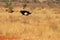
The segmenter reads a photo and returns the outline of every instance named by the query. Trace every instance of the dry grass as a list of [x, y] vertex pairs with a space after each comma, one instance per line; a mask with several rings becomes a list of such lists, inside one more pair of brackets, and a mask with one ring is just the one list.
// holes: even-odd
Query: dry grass
[[[1, 35], [8, 37], [13, 37], [11, 36], [17, 37], [19, 38], [15, 40], [60, 40], [60, 9], [59, 8], [55, 8], [51, 9], [52, 8], [47, 8], [41, 9], [37, 8], [33, 10], [29, 10], [28, 8], [25, 10], [28, 10], [32, 12], [32, 14], [28, 16], [24, 16], [19, 13], [19, 12], [22, 8], [21, 9], [17, 8], [13, 9], [15, 10], [15, 12], [11, 14], [7, 12], [3, 11], [6, 9], [2, 8], [0, 10], [0, 35], [3, 36]], [[8, 40], [9, 40], [9, 39], [8, 38]], [[11, 38], [11, 40], [12, 40], [12, 39]]]

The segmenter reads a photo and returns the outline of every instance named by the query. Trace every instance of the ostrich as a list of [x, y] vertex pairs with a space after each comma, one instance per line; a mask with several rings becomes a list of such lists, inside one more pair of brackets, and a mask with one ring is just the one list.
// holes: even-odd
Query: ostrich
[[20, 11], [22, 15], [24, 15], [29, 16], [27, 15], [32, 14], [30, 12], [25, 10], [22, 10]]
[[30, 2], [26, 0], [22, 1], [24, 2], [23, 5], [23, 10], [20, 11], [21, 14], [27, 16], [30, 14], [32, 14], [28, 11], [24, 9], [26, 8], [28, 3]]

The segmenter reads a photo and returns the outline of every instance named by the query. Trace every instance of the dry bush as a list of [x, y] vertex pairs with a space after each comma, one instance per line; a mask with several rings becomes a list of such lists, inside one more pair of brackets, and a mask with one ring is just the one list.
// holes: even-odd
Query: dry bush
[[5, 10], [8, 11], [10, 13], [14, 12], [13, 11], [12, 8], [13, 10], [12, 4], [10, 0], [4, 0], [5, 6], [7, 8], [9, 8]]

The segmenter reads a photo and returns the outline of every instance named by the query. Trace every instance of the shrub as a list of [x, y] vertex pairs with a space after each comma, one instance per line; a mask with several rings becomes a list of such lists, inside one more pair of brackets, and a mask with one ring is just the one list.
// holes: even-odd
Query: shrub
[[5, 6], [5, 7], [9, 9], [5, 10], [11, 13], [13, 12], [12, 8], [13, 10], [12, 4], [10, 0], [4, 0]]

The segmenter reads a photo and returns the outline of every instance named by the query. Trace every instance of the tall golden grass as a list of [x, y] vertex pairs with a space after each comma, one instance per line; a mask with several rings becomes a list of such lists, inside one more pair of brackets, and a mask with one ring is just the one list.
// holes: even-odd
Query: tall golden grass
[[27, 16], [20, 15], [22, 14], [18, 11], [22, 10], [22, 8], [17, 7], [19, 8], [15, 7], [17, 8], [12, 9], [16, 12], [12, 13], [12, 14], [5, 11], [5, 8], [1, 8], [0, 11], [0, 35], [3, 36], [10, 37], [15, 36], [19, 38], [19, 39], [16, 40], [60, 40], [60, 9], [58, 8], [46, 8], [42, 9], [38, 8], [38, 7], [32, 10], [31, 11], [28, 7], [26, 10], [29, 10], [31, 13], [31, 15]]

